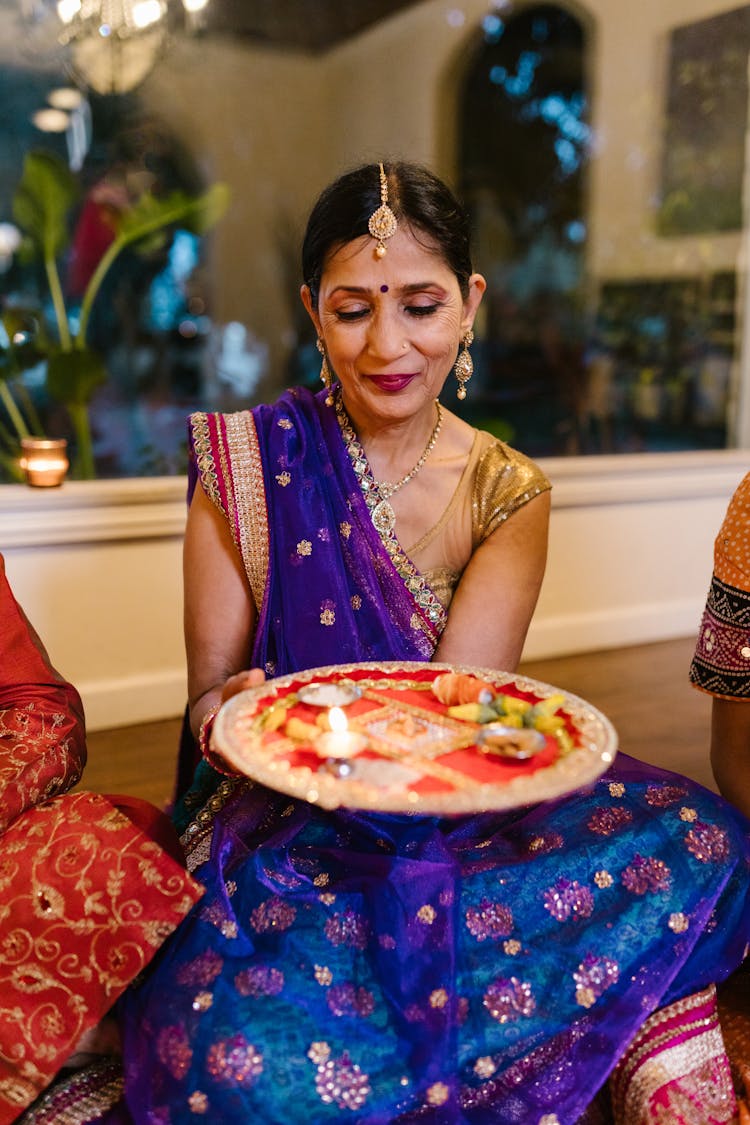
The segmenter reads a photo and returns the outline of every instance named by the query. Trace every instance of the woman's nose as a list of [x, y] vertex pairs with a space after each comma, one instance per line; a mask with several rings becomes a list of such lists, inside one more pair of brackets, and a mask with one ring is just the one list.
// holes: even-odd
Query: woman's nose
[[383, 312], [379, 312], [371, 320], [368, 333], [368, 349], [373, 356], [384, 361], [390, 361], [403, 355], [408, 350], [409, 346], [404, 334], [403, 325], [399, 322], [398, 318]]

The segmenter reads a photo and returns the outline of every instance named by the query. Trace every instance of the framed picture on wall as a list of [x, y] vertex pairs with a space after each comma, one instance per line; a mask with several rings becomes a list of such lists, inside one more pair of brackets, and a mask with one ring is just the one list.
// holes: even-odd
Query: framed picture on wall
[[740, 230], [743, 218], [742, 190], [744, 174], [748, 87], [748, 53], [750, 49], [750, 4], [674, 29], [670, 34], [663, 149], [661, 201], [657, 216], [657, 229], [662, 236]]

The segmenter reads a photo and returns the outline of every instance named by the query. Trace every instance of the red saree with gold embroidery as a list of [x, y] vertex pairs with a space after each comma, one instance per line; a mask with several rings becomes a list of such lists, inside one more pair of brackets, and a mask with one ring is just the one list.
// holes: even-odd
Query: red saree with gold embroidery
[[[78, 692], [53, 669], [42, 645], [12, 595], [0, 555], [0, 897], [0, 1125], [8, 1125], [42, 1092], [73, 1052], [82, 1035], [97, 1024], [128, 984], [141, 972], [202, 892], [171, 852], [171, 838], [157, 812], [141, 801], [117, 801], [87, 792], [66, 793], [79, 779], [86, 757], [83, 712]], [[166, 851], [154, 838], [154, 834], [168, 842]]]

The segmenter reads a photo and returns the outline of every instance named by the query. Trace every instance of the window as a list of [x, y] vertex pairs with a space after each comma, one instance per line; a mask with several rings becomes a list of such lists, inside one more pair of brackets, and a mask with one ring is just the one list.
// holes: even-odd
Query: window
[[[0, 153], [0, 296], [4, 313], [3, 374], [7, 379], [9, 342], [24, 350], [19, 406], [31, 401], [50, 436], [74, 435], [68, 412], [46, 392], [44, 365], [34, 362], [33, 341], [42, 307], [49, 325], [54, 321], [45, 272], [12, 248], [12, 200], [26, 153], [41, 146], [69, 163], [82, 192], [71, 209], [70, 244], [58, 260], [72, 317], [107, 227], [107, 211], [147, 187], [197, 193], [220, 181], [232, 191], [230, 209], [208, 234], [174, 223], [165, 237], [118, 258], [93, 309], [89, 331], [106, 364], [107, 379], [90, 401], [98, 476], [181, 474], [185, 466], [186, 415], [194, 409], [236, 410], [275, 397], [289, 383], [317, 384], [319, 357], [299, 297], [299, 248], [305, 216], [319, 189], [337, 173], [361, 160], [404, 155], [435, 167], [467, 200], [475, 232], [477, 265], [490, 282], [473, 345], [475, 372], [463, 410], [469, 419], [502, 434], [533, 456], [724, 448], [744, 441], [747, 407], [743, 378], [743, 193], [750, 7], [717, 12], [716, 0], [704, 0], [689, 25], [677, 0], [646, 6], [635, 21], [608, 0], [578, 5], [382, 0], [351, 8], [345, 24], [335, 18], [337, 5], [320, 0], [309, 26], [284, 16], [281, 6], [211, 5], [202, 37], [176, 37], [132, 95], [86, 96], [60, 133], [39, 130], [34, 117], [68, 81], [65, 71], [31, 55], [0, 57]], [[0, 479], [13, 479], [3, 440], [14, 427], [0, 396]], [[451, 122], [435, 108], [447, 97], [455, 112], [456, 140], [446, 149]], [[14, 48], [19, 36], [11, 27], [0, 41]]]

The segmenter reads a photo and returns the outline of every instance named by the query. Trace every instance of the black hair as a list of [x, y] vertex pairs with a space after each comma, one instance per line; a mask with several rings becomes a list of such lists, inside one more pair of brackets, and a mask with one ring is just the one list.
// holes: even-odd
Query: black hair
[[[402, 226], [428, 237], [456, 276], [463, 297], [467, 298], [472, 270], [468, 217], [462, 206], [448, 187], [428, 169], [418, 164], [403, 162], [383, 162], [388, 184], [388, 204]], [[320, 280], [328, 256], [350, 241], [367, 234], [369, 218], [381, 204], [379, 164], [374, 163], [361, 166], [344, 174], [323, 190], [310, 213], [302, 249], [303, 278], [311, 292], [313, 304], [317, 305]]]

